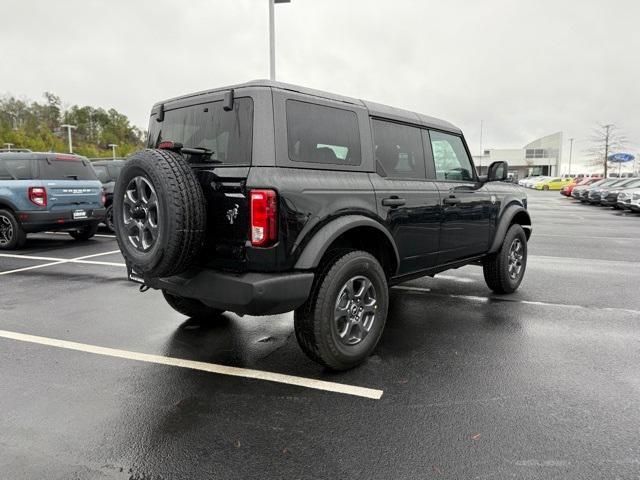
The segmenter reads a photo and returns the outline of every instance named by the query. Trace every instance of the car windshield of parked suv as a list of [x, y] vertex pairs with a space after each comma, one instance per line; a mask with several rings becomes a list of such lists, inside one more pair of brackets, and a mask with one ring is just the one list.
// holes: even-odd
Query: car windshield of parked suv
[[74, 156], [59, 155], [39, 162], [39, 171], [38, 178], [42, 180], [98, 180], [96, 173], [87, 160]]
[[192, 162], [209, 161], [217, 163], [240, 165], [249, 165], [251, 161], [253, 116], [253, 101], [249, 98], [235, 98], [233, 110], [227, 112], [223, 108], [223, 102], [219, 101], [166, 110], [163, 122], [157, 122], [153, 115], [150, 124], [149, 147], [154, 149], [162, 142], [168, 141], [182, 144], [183, 147], [193, 149], [203, 149], [203, 155], [186, 154], [187, 160]]
[[96, 172], [98, 178], [102, 183], [106, 183], [110, 181], [110, 178], [108, 170], [106, 166], [102, 165], [93, 165], [93, 167]]

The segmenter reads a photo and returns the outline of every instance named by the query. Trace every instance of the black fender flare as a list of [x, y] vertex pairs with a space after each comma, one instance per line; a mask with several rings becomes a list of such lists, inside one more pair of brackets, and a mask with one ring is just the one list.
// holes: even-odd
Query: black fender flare
[[322, 227], [314, 234], [312, 239], [304, 248], [295, 265], [296, 269], [306, 270], [316, 268], [329, 247], [339, 236], [354, 228], [366, 226], [374, 228], [385, 235], [393, 249], [396, 262], [396, 271], [400, 264], [400, 258], [398, 250], [394, 240], [390, 232], [379, 223], [372, 219], [361, 215], [346, 215], [331, 221]]
[[527, 240], [530, 238], [532, 231], [530, 214], [521, 204], [510, 204], [502, 212], [491, 247], [488, 253], [494, 253], [499, 250], [507, 231], [516, 215], [526, 216], [527, 223], [521, 224], [527, 235]]

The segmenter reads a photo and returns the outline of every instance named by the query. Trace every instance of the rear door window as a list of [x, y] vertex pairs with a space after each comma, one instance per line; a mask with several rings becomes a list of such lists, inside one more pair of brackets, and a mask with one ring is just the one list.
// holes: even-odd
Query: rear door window
[[39, 160], [39, 173], [38, 178], [42, 180], [97, 180], [98, 178], [94, 169], [90, 166], [88, 162], [77, 157], [60, 155], [46, 160]]
[[372, 119], [372, 126], [374, 141], [374, 150], [378, 170], [382, 170], [382, 175], [394, 178], [413, 178], [424, 179], [426, 175], [425, 168], [424, 152], [421, 133], [419, 128], [376, 119]]
[[430, 135], [435, 166], [436, 176], [437, 180], [454, 181], [474, 181], [473, 168], [463, 143], [461, 137], [436, 131], [430, 131]]
[[[238, 165], [249, 165], [251, 161], [253, 126], [253, 99], [245, 98], [235, 98], [233, 111], [224, 111], [222, 101], [183, 107], [165, 111], [165, 116], [163, 122], [156, 122], [153, 116], [150, 126], [149, 147], [155, 149], [160, 142], [169, 141], [179, 143], [188, 148], [201, 148], [211, 152], [209, 159], [218, 163]], [[188, 160], [199, 161], [204, 160], [201, 155], [187, 155]]]
[[288, 155], [293, 162], [302, 162], [341, 165], [360, 165], [361, 161], [360, 134], [356, 113], [348, 110], [294, 100], [287, 100], [286, 105]]

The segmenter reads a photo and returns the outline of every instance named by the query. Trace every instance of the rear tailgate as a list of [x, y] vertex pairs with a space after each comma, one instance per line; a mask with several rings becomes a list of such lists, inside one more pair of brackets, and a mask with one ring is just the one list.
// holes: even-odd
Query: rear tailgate
[[85, 158], [74, 155], [53, 154], [40, 161], [38, 177], [42, 182], [47, 191], [48, 201], [48, 209], [53, 212], [97, 209], [103, 207], [101, 199], [102, 193], [102, 184], [98, 179], [95, 171]]
[[101, 200], [101, 184], [99, 181], [61, 180], [53, 181], [49, 180], [43, 182], [47, 191], [49, 208], [52, 212], [61, 211], [66, 211], [78, 209], [93, 209], [102, 207]]
[[249, 238], [249, 226], [250, 220], [249, 203], [245, 185], [249, 167], [220, 167], [213, 169], [194, 169], [202, 187], [207, 206], [207, 234], [206, 245], [204, 249], [205, 257], [219, 267], [242, 270], [246, 261], [246, 245]]

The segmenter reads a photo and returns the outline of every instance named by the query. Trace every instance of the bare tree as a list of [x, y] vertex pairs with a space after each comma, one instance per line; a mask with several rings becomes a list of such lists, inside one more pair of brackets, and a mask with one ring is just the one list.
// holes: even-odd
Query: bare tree
[[586, 153], [592, 160], [592, 165], [603, 166], [605, 179], [607, 177], [609, 162], [608, 158], [609, 154], [619, 152], [625, 149], [627, 142], [626, 138], [614, 124], [598, 124], [589, 139], [591, 146]]

